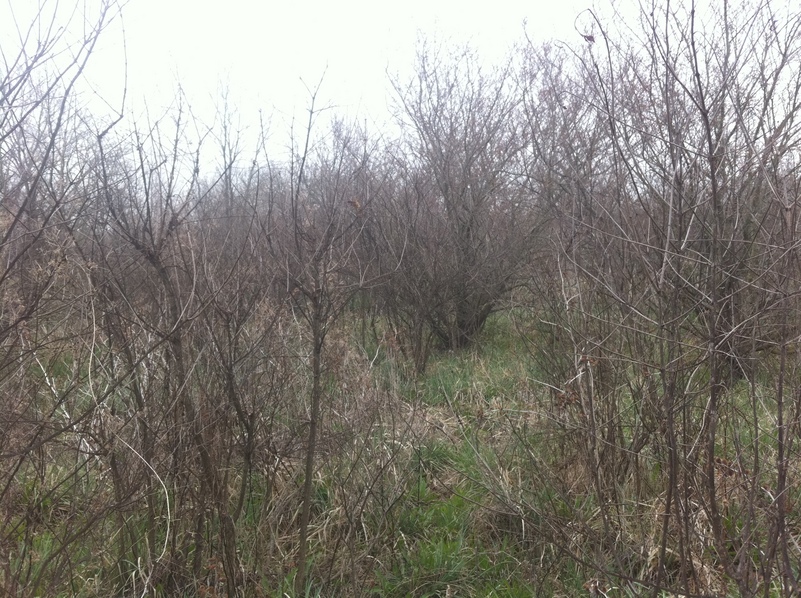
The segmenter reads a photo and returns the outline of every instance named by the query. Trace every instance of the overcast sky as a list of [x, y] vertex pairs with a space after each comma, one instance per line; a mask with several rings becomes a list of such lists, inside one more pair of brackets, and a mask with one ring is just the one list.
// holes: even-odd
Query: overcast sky
[[[524, 26], [535, 39], [576, 37], [572, 22], [587, 0], [494, 0], [490, 1], [414, 0], [383, 2], [376, 0], [307, 0], [299, 2], [264, 0], [130, 0], [123, 13], [127, 50], [129, 94], [133, 110], [141, 109], [141, 100], [146, 97], [153, 110], [170, 100], [179, 82], [197, 110], [203, 113], [220, 98], [220, 89], [227, 86], [230, 97], [242, 116], [257, 118], [258, 110], [275, 115], [273, 120], [289, 119], [294, 109], [304, 109], [308, 96], [303, 82], [313, 87], [325, 73], [322, 91], [325, 103], [334, 104], [344, 113], [380, 119], [385, 108], [388, 89], [387, 73], [409, 73], [419, 36], [455, 43], [471, 41], [488, 61], [502, 57], [511, 45], [524, 39]], [[99, 80], [106, 96], [123, 87], [123, 35], [118, 25], [103, 38], [100, 52], [95, 57], [91, 76]]]
[[[197, 117], [212, 121], [224, 88], [243, 128], [258, 127], [260, 110], [276, 135], [286, 135], [292, 116], [301, 114], [309, 104], [307, 86], [314, 87], [324, 74], [320, 105], [335, 105], [338, 114], [357, 117], [378, 128], [388, 118], [387, 105], [390, 87], [387, 73], [409, 76], [419, 38], [425, 38], [446, 44], [471, 43], [488, 63], [500, 59], [514, 43], [523, 43], [525, 31], [533, 40], [560, 39], [576, 43], [578, 36], [573, 25], [577, 15], [593, 0], [398, 0], [390, 3], [377, 0], [148, 0], [120, 0], [125, 4], [122, 15], [103, 35], [86, 74], [94, 91], [81, 93], [94, 112], [102, 112], [105, 102], [117, 108], [127, 80], [128, 93], [126, 111], [130, 117], [142, 119], [146, 103], [151, 116], [161, 115], [174, 98], [179, 84]], [[0, 0], [0, 50], [13, 54], [20, 46], [11, 15], [23, 26], [40, 3], [66, 16], [76, 8], [91, 13], [100, 0]], [[82, 20], [73, 17], [73, 27]]]

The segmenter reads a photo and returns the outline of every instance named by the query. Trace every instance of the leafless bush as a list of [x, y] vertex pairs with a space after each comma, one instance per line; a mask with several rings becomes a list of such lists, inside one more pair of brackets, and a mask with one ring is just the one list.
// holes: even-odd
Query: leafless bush
[[[569, 527], [583, 536], [577, 545], [564, 536], [559, 545], [597, 547], [615, 558], [572, 552], [579, 562], [605, 562], [597, 571], [624, 584], [644, 582], [655, 596], [665, 586], [687, 594], [723, 591], [730, 579], [744, 596], [769, 591], [777, 575], [785, 596], [795, 592], [797, 581], [791, 563], [797, 545], [787, 527], [787, 460], [793, 445], [787, 431], [796, 409], [788, 406], [788, 349], [796, 334], [795, 207], [797, 203], [799, 17], [765, 4], [744, 4], [725, 10], [642, 9], [637, 23], [587, 12], [576, 21], [585, 45], [571, 52], [532, 50], [527, 110], [534, 142], [530, 171], [534, 190], [547, 198], [559, 225], [551, 236], [556, 252], [535, 284], [544, 311], [536, 327], [551, 343], [536, 350], [545, 367], [541, 378], [564, 442], [580, 440], [571, 461], [582, 463], [586, 485], [566, 489], [565, 500], [574, 490], [598, 506], [591, 518], [578, 508]], [[660, 514], [654, 526], [631, 530], [626, 512], [636, 513], [644, 501]], [[558, 66], [554, 52], [570, 61]], [[763, 392], [776, 398], [766, 403]]]

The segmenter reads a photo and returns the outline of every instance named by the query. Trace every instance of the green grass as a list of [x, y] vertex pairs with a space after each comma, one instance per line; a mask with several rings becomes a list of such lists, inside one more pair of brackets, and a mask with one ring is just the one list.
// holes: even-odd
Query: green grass
[[514, 555], [518, 548], [500, 541], [494, 542], [484, 538], [478, 520], [482, 513], [477, 500], [483, 498], [477, 494], [469, 498], [457, 492], [446, 498], [430, 489], [422, 478], [416, 488], [411, 489], [407, 508], [401, 518], [399, 530], [402, 540], [402, 547], [390, 570], [381, 572], [373, 594], [381, 596], [413, 596], [426, 597], [450, 595], [455, 596], [532, 596], [532, 587], [523, 577], [521, 563]]
[[448, 351], [433, 355], [424, 376], [415, 382], [417, 393], [428, 405], [444, 405], [449, 398], [458, 401], [469, 395], [490, 402], [494, 399], [513, 399], [520, 390], [526, 387], [530, 365], [530, 359], [525, 345], [508, 314], [499, 313], [491, 317], [471, 348], [460, 351]]
[[[647, 577], [649, 557], [659, 533], [659, 501], [664, 499], [666, 457], [658, 454], [660, 434], [655, 422], [650, 443], [641, 451], [638, 469], [640, 488], [635, 492], [631, 468], [606, 481], [607, 503], [599, 501], [587, 450], [588, 424], [580, 404], [556, 413], [549, 390], [530, 381], [538, 366], [530, 352], [536, 343], [524, 343], [510, 314], [499, 313], [490, 318], [474, 349], [433, 354], [426, 373], [416, 379], [398, 355], [381, 355], [365, 375], [362, 361], [342, 359], [346, 386], [330, 382], [314, 486], [310, 549], [310, 578], [302, 596], [346, 597], [355, 594], [392, 597], [586, 595], [585, 583], [599, 577], [611, 596], [632, 596], [649, 589], [645, 578], [640, 589], [626, 589], [614, 572]], [[286, 424], [285, 445], [269, 445], [271, 429], [259, 439], [262, 462], [256, 463], [237, 530], [240, 563], [253, 596], [293, 596], [302, 442], [291, 448], [292, 435], [303, 426], [299, 403], [288, 400], [275, 417]], [[73, 463], [53, 458], [43, 478], [28, 470], [20, 484], [21, 502], [40, 512], [40, 521], [25, 522], [16, 533], [21, 544], [27, 531], [39, 534], [26, 548], [33, 569], [55, 550], [69, 520], [60, 518], [75, 501], [91, 504], [90, 491], [109, 492], [111, 487], [99, 470], [80, 469], [85, 478], [65, 492], [52, 489]], [[56, 595], [84, 597], [124, 593], [138, 566], [130, 562], [127, 571], [117, 562], [119, 522], [113, 513], [69, 550], [73, 579], [51, 583], [44, 572], [42, 587], [58, 589]], [[747, 467], [755, 440], [759, 444], [765, 466], [760, 478], [765, 485], [775, 480], [775, 428], [772, 417], [774, 391], [766, 381], [759, 381], [757, 425], [746, 425], [751, 416], [749, 387], [740, 382], [723, 396], [719, 427], [720, 453], [730, 458], [741, 450]], [[620, 361], [598, 402], [600, 407], [613, 405], [624, 448], [632, 441], [644, 399], [618, 379], [647, 380], [641, 371]], [[206, 560], [198, 580], [185, 574], [186, 585], [223, 587], [213, 561], [219, 558], [219, 522], [210, 509], [205, 524]], [[128, 551], [146, 554], [147, 518], [141, 496], [125, 515], [126, 528], [138, 543]], [[186, 546], [193, 546], [193, 518], [173, 511], [173, 532]], [[704, 402], [696, 383], [687, 402], [690, 430], [697, 433]], [[690, 539], [701, 547], [692, 555], [718, 576], [713, 553], [699, 539], [703, 531], [692, 530]], [[734, 504], [723, 516], [724, 529], [736, 538], [743, 525], [743, 510]], [[241, 474], [233, 452], [229, 500], [234, 505]], [[801, 491], [796, 484], [787, 491], [791, 502], [797, 505]], [[193, 558], [190, 552], [178, 566], [180, 576]], [[293, 390], [300, 394], [307, 390], [300, 375]], [[602, 428], [608, 413], [601, 408], [597, 415]], [[787, 518], [796, 529], [799, 517], [795, 513]], [[606, 565], [609, 579], [593, 567]], [[180, 509], [180, 498], [171, 496], [172, 507]], [[158, 530], [159, 551], [166, 532]]]

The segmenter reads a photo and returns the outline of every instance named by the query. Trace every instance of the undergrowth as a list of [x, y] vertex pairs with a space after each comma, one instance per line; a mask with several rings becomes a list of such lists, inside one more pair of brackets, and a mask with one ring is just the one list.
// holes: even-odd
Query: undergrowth
[[[637, 596], [653, 585], [665, 502], [663, 447], [654, 439], [633, 455], [589, 454], [585, 445], [587, 421], [580, 405], [554, 403], [552, 390], [538, 381], [529, 339], [522, 339], [508, 315], [496, 314], [472, 350], [435, 354], [423, 377], [411, 376], [398, 355], [384, 355], [379, 345], [366, 356], [358, 343], [339, 344], [338, 362], [331, 373], [318, 469], [315, 474], [310, 539], [310, 573], [304, 596], [410, 596]], [[27, 579], [59, 596], [148, 595], [222, 596], [225, 592], [225, 573], [217, 556], [206, 557], [197, 572], [179, 578], [170, 567], [187, 567], [192, 555], [184, 555], [184, 564], [161, 560], [161, 548], [147, 546], [143, 496], [132, 499], [124, 516], [96, 507], [92, 521], [69, 506], [111, 501], [100, 459], [70, 473], [76, 459], [68, 453], [53, 455], [43, 475], [31, 475], [18, 488], [18, 504], [5, 506], [5, 530], [14, 528], [21, 547], [27, 533], [39, 535], [24, 554], [12, 548], [1, 574], [3, 587], [14, 587], [10, 577], [27, 569]], [[301, 448], [277, 435], [252, 471], [237, 529], [238, 587], [244, 597], [292, 597], [295, 569]], [[692, 559], [692, 582], [700, 593], [731, 594], [735, 587], [725, 581], [708, 538], [706, 515], [699, 509], [687, 519], [694, 528], [683, 531]], [[756, 427], [739, 430], [736, 418], [722, 419], [744, 456], [758, 434], [761, 446], [770, 446], [769, 416], [759, 413]], [[630, 386], [620, 396], [622, 442], [632, 444], [639, 410]], [[670, 528], [662, 586], [680, 586], [687, 567], [671, 557], [680, 530]], [[725, 497], [725, 525], [735, 539], [742, 529], [745, 505], [735, 489]], [[182, 498], [157, 486], [156, 506], [164, 512]], [[212, 523], [204, 540], [214, 556], [220, 529]], [[747, 385], [739, 386], [728, 399], [749, 406]], [[170, 542], [175, 529], [166, 527], [153, 536], [159, 543]], [[116, 548], [140, 555], [138, 562], [118, 560]], [[76, 521], [86, 522], [84, 537], [69, 536]], [[47, 494], [40, 488], [59, 487], [59, 475], [73, 482]], [[692, 493], [686, 492], [682, 508], [696, 508]], [[792, 502], [798, 499], [799, 489], [791, 484], [787, 492]], [[792, 512], [787, 519], [792, 531], [798, 527], [798, 518]], [[60, 567], [39, 573], [39, 566], [55, 563]], [[757, 482], [767, 484], [771, 476], [761, 471]], [[294, 411], [278, 414], [289, 422]], [[612, 469], [598, 459], [614, 459]], [[234, 476], [228, 482], [237, 488], [241, 481]]]

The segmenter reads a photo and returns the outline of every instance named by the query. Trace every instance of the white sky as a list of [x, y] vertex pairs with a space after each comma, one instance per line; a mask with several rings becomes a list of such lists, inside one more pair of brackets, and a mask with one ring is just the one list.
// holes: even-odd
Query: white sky
[[[126, 47], [128, 96], [126, 109], [132, 118], [142, 118], [146, 101], [151, 116], [160, 116], [173, 99], [180, 83], [196, 115], [206, 122], [213, 119], [225, 87], [242, 128], [258, 127], [259, 111], [271, 122], [270, 129], [275, 136], [286, 136], [293, 114], [301, 115], [309, 103], [305, 83], [313, 88], [325, 72], [320, 105], [334, 105], [337, 113], [366, 120], [375, 127], [386, 121], [390, 86], [386, 72], [409, 76], [418, 39], [422, 36], [447, 44], [471, 42], [488, 62], [501, 58], [512, 44], [522, 42], [525, 30], [536, 40], [555, 38], [576, 42], [575, 16], [593, 0], [399, 0], [392, 2], [371, 0], [127, 0], [122, 18], [103, 34], [86, 75], [97, 93], [84, 96], [95, 112], [102, 112], [105, 102], [118, 107], [125, 80]], [[66, 13], [76, 6], [91, 13], [98, 0], [0, 0], [0, 49], [12, 53], [19, 47], [8, 17], [12, 11], [22, 24], [39, 3]]]
[[[309, 0], [298, 2], [265, 0], [131, 0], [123, 12], [128, 59], [129, 98], [135, 111], [144, 96], [153, 110], [172, 99], [178, 81], [198, 112], [205, 113], [219, 100], [224, 86], [243, 119], [258, 118], [258, 109], [273, 115], [273, 124], [282, 129], [281, 120], [289, 120], [294, 109], [304, 110], [309, 98], [303, 82], [313, 87], [325, 72], [322, 89], [323, 103], [336, 105], [339, 112], [381, 120], [385, 111], [389, 88], [387, 72], [409, 72], [419, 35], [457, 42], [472, 41], [489, 61], [501, 57], [510, 45], [523, 39], [524, 20], [530, 35], [542, 40], [550, 36], [576, 37], [572, 22], [584, 4], [579, 0], [403, 0], [385, 3], [378, 0]], [[103, 39], [102, 51], [95, 56], [91, 76], [102, 80], [107, 95], [123, 87], [122, 35], [118, 26]]]

